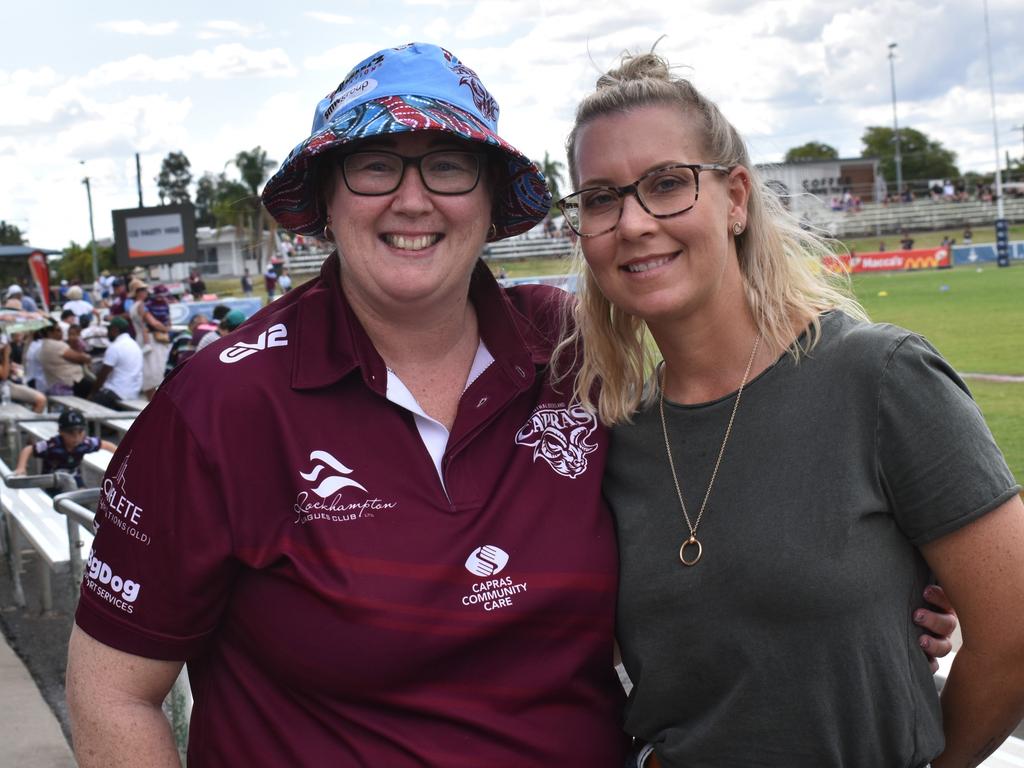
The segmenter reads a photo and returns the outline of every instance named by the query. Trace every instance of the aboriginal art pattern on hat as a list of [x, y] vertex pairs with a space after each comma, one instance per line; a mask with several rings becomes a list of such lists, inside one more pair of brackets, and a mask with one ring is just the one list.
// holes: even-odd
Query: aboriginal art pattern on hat
[[483, 116], [496, 124], [498, 117], [499, 109], [496, 101], [483, 85], [475, 71], [461, 62], [447, 49], [441, 48], [445, 60], [455, 74], [460, 75], [459, 84], [469, 88], [473, 97], [474, 103]]
[[[550, 193], [535, 165], [493, 132], [476, 116], [444, 101], [420, 96], [388, 96], [362, 103], [344, 112], [321, 131], [295, 148], [272, 179], [268, 182], [263, 194], [264, 203], [271, 214], [284, 228], [303, 235], [320, 236], [326, 223], [326, 212], [322, 210], [319, 196], [313, 193], [313, 159], [324, 152], [356, 140], [413, 131], [441, 131], [500, 150], [505, 161], [505, 178], [496, 185], [496, 231], [491, 239], [500, 239], [524, 232], [544, 218], [550, 208]], [[488, 107], [497, 113], [497, 105], [484, 87], [474, 88], [472, 82], [480, 83], [472, 71], [464, 67], [463, 77], [473, 92], [475, 104], [479, 94], [481, 102], [476, 104], [485, 117]]]

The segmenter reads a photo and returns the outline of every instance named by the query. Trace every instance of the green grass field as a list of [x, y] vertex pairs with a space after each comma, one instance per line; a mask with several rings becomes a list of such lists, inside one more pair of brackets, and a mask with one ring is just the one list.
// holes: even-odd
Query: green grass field
[[[905, 273], [897, 272], [855, 276], [852, 283], [855, 292], [873, 320], [897, 324], [923, 334], [961, 372], [986, 373], [1024, 376], [1024, 268], [1017, 265], [1004, 269], [992, 266], [982, 268], [966, 267]], [[969, 379], [968, 384], [1018, 481], [1024, 480], [1024, 383], [988, 381]]]

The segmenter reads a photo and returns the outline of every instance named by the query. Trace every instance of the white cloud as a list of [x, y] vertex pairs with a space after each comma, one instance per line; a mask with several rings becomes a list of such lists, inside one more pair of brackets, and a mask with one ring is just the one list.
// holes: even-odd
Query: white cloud
[[442, 9], [451, 9], [457, 7], [470, 5], [473, 0], [403, 0], [402, 4], [411, 7], [434, 7]]
[[337, 85], [348, 71], [364, 59], [387, 46], [388, 42], [382, 38], [375, 42], [371, 39], [359, 42], [347, 43], [336, 46], [319, 54], [308, 56], [303, 60], [303, 67], [308, 70], [330, 72], [330, 78], [335, 78], [336, 82], [332, 84], [327, 81], [323, 83], [326, 94], [328, 86], [333, 87]]
[[413, 37], [418, 37], [413, 34], [413, 29], [410, 24], [404, 23], [390, 27], [385, 27], [383, 31], [392, 42], [391, 45], [395, 44], [394, 41], [411, 42]]
[[140, 20], [121, 20], [117, 21], [100, 22], [97, 26], [120, 34], [142, 36], [163, 36], [170, 35], [178, 30], [180, 24], [176, 21], [160, 22], [148, 22]]
[[472, 11], [466, 18], [461, 20], [455, 32], [457, 38], [461, 40], [472, 40], [500, 35], [508, 31], [528, 18], [534, 18], [537, 14], [538, 6], [532, 3], [524, 3], [519, 0], [480, 0], [472, 6]]
[[422, 39], [429, 42], [443, 41], [451, 34], [452, 26], [444, 17], [439, 17], [426, 24], [423, 28], [423, 32]]
[[324, 12], [312, 11], [306, 11], [304, 15], [317, 21], [329, 24], [342, 25], [349, 25], [354, 23], [353, 17], [345, 15]]
[[198, 34], [199, 39], [216, 39], [229, 36], [246, 38], [266, 35], [266, 29], [263, 24], [251, 25], [245, 25], [239, 22], [228, 20], [212, 20], [204, 23]]
[[86, 89], [99, 87], [121, 82], [168, 82], [189, 80], [196, 77], [206, 79], [226, 79], [247, 76], [290, 76], [296, 73], [287, 53], [279, 48], [260, 50], [251, 49], [237, 43], [217, 45], [212, 50], [202, 49], [185, 55], [157, 58], [144, 54], [140, 54], [100, 65], [81, 78], [76, 79], [76, 85]]

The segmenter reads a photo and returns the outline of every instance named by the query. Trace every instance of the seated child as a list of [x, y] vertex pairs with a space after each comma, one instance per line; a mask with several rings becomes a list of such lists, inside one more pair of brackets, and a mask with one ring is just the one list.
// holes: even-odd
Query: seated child
[[74, 475], [78, 487], [85, 485], [80, 472], [83, 455], [103, 449], [114, 451], [117, 446], [109, 442], [96, 437], [86, 436], [86, 421], [81, 411], [74, 409], [63, 411], [58, 420], [58, 435], [48, 440], [42, 440], [24, 447], [19, 455], [14, 474], [25, 475], [30, 455], [40, 457], [43, 461], [43, 474], [59, 471], [67, 472]]

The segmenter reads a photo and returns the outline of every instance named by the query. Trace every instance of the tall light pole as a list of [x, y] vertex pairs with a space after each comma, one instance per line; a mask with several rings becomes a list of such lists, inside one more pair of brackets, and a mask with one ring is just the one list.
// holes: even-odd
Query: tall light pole
[[999, 149], [998, 131], [994, 90], [991, 46], [990, 39], [987, 0], [983, 3], [984, 11], [985, 34], [988, 74], [993, 130], [995, 157], [995, 176], [997, 207], [997, 219], [1001, 220], [1005, 218], [1004, 203], [1002, 191], [1002, 182]]
[[897, 110], [897, 103], [894, 68], [895, 50], [899, 44], [893, 42], [888, 44], [889, 52], [888, 57], [890, 65], [891, 86], [893, 113], [895, 152], [896, 180], [898, 201], [902, 203], [902, 173], [901, 144], [898, 125]]
[[[98, 254], [94, 228], [93, 211], [90, 182], [89, 177], [85, 176], [82, 181], [86, 188], [88, 201], [92, 259], [92, 268], [94, 281], [98, 278], [99, 274], [98, 265]], [[84, 165], [84, 161], [79, 162]]]

